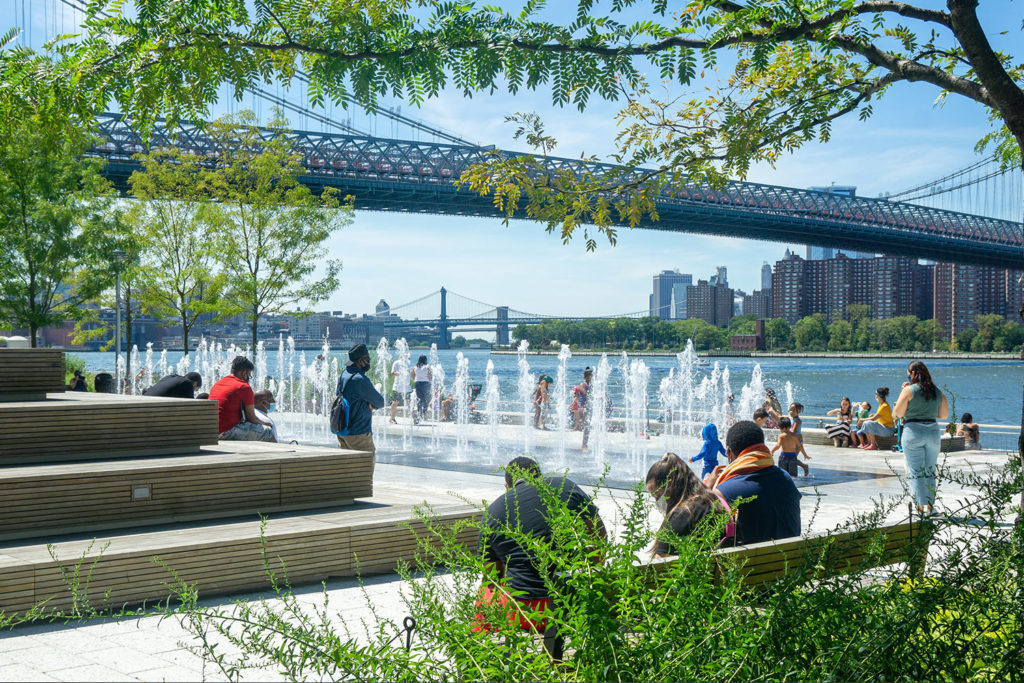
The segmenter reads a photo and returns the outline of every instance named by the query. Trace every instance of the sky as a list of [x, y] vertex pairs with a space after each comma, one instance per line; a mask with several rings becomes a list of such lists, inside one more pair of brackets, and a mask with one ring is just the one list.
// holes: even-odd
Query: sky
[[[547, 233], [542, 224], [516, 220], [505, 226], [500, 219], [361, 212], [330, 241], [330, 257], [343, 259], [342, 287], [328, 300], [306, 309], [369, 313], [380, 298], [395, 307], [443, 287], [478, 300], [533, 313], [556, 315], [605, 315], [646, 310], [654, 273], [673, 268], [706, 280], [719, 265], [727, 267], [729, 286], [749, 292], [760, 287], [760, 265], [780, 259], [788, 247], [804, 253], [804, 246], [709, 236], [622, 229], [615, 247], [601, 241], [596, 252], [588, 253], [580, 239], [563, 246], [559, 236]], [[850, 118], [836, 121], [830, 143], [807, 145], [772, 167], [764, 165], [752, 168], [747, 180], [786, 186], [854, 185], [862, 197], [900, 190], [943, 175], [977, 160], [973, 144], [992, 128], [981, 106], [952, 95], [941, 107], [933, 103], [939, 90], [927, 84], [901, 84], [875, 105], [875, 116], [863, 122]], [[402, 112], [481, 143], [526, 152], [524, 143], [513, 139], [514, 127], [502, 121], [507, 114], [530, 111], [540, 113], [549, 134], [558, 139], [557, 156], [575, 157], [584, 154], [608, 155], [614, 148], [616, 103], [593, 99], [586, 112], [551, 106], [549, 88], [509, 95], [502, 93], [464, 98], [460, 93], [446, 92], [417, 109], [403, 105]], [[982, 23], [997, 46], [1019, 47], [1024, 1], [982, 0]], [[68, 27], [75, 18], [57, 0], [33, 0], [33, 43], [39, 43], [45, 21], [54, 26], [57, 9]], [[19, 16], [25, 0], [0, 0], [0, 26]], [[351, 117], [355, 126], [366, 126], [366, 116], [332, 109], [328, 113], [340, 118]], [[385, 122], [376, 125], [378, 135], [410, 136]], [[225, 103], [214, 109], [214, 116], [252, 103]], [[940, 8], [945, 3], [922, 0], [919, 4]], [[49, 7], [44, 18], [39, 7]]]

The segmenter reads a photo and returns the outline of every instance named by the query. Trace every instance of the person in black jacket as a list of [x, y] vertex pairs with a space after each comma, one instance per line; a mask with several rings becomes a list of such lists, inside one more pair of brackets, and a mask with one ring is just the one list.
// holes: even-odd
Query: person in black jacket
[[151, 387], [144, 391], [143, 395], [148, 396], [186, 398], [195, 398], [195, 392], [202, 387], [202, 378], [198, 372], [190, 372], [183, 376], [172, 374], [166, 375]]
[[339, 446], [344, 449], [376, 453], [372, 437], [372, 410], [384, 407], [384, 399], [366, 375], [371, 363], [369, 353], [365, 344], [358, 344], [349, 349], [349, 363], [339, 379], [336, 394], [343, 395], [349, 404], [348, 434], [344, 436], [338, 435]]

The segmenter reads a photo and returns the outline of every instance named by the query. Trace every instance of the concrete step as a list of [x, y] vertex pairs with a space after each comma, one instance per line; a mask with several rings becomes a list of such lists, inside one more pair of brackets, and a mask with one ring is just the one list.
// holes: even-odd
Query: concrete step
[[[182, 525], [92, 537], [65, 537], [45, 543], [6, 544], [0, 547], [0, 611], [21, 612], [46, 600], [46, 609], [69, 609], [73, 593], [67, 586], [70, 576], [81, 576], [78, 594], [86, 594], [93, 609], [113, 608], [168, 599], [174, 577], [196, 586], [201, 597], [270, 588], [265, 561], [283, 583], [285, 573], [291, 585], [309, 584], [330, 578], [395, 572], [399, 561], [414, 562], [418, 535], [425, 530], [407, 499], [385, 494], [344, 508], [270, 515], [263, 525], [255, 516], [216, 523]], [[470, 506], [458, 503], [433, 505], [434, 518], [447, 525], [472, 518], [477, 512]], [[471, 529], [461, 530], [459, 541], [475, 548], [479, 533]]]
[[71, 532], [132, 527], [137, 525], [214, 518], [242, 514], [343, 505], [372, 495], [374, 458], [370, 453], [313, 447], [249, 442], [224, 442], [215, 447], [204, 447], [189, 455], [0, 467], [0, 540], [39, 537]]

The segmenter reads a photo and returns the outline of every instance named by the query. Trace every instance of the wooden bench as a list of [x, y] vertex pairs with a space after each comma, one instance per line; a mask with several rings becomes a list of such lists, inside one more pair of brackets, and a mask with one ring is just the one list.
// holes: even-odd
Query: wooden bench
[[[779, 580], [798, 567], [813, 567], [813, 574], [808, 578], [819, 579], [846, 574], [856, 570], [872, 569], [899, 563], [911, 563], [917, 572], [923, 570], [924, 555], [927, 551], [926, 531], [918, 519], [869, 529], [844, 532], [837, 534], [819, 533], [792, 539], [786, 539], [719, 549], [715, 553], [721, 572], [736, 566], [742, 575], [743, 584], [749, 587], [758, 587]], [[652, 571], [663, 571], [672, 565], [675, 558], [656, 558], [643, 566]], [[869, 551], [878, 542], [877, 554]]]
[[374, 458], [369, 453], [302, 446], [248, 442], [224, 442], [217, 447], [208, 447], [193, 455], [125, 459], [0, 468], [0, 540], [201, 519], [350, 504], [356, 499], [372, 497]]
[[[345, 510], [271, 515], [262, 529], [258, 519], [139, 532], [89, 539], [52, 542], [53, 558], [45, 543], [0, 548], [0, 610], [10, 613], [24, 611], [46, 600], [46, 609], [68, 609], [73, 601], [62, 571], [71, 574], [78, 562], [82, 578], [91, 573], [87, 594], [94, 609], [119, 607], [172, 598], [172, 572], [187, 583], [195, 583], [201, 597], [270, 588], [264, 564], [264, 543], [269, 564], [283, 582], [285, 571], [291, 585], [310, 584], [331, 578], [394, 572], [401, 561], [413, 564], [423, 524], [416, 519], [411, 504], [360, 503]], [[461, 504], [433, 506], [437, 521], [447, 526], [478, 515], [474, 508]], [[478, 542], [478, 532], [469, 527], [460, 532], [458, 541], [472, 548]]]
[[194, 453], [200, 446], [216, 444], [218, 439], [217, 403], [212, 401], [72, 392], [48, 395], [46, 400], [0, 403], [0, 464], [36, 463], [84, 459], [103, 459], [149, 455]]
[[65, 357], [63, 351], [52, 349], [18, 349], [0, 348], [0, 402], [32, 400], [43, 400], [48, 393], [59, 393], [65, 391]]
[[[923, 528], [920, 519], [863, 530], [835, 534], [821, 533], [800, 537], [714, 550], [718, 568], [715, 579], [720, 581], [724, 572], [737, 568], [741, 574], [743, 585], [751, 589], [761, 588], [780, 580], [796, 570], [808, 572], [806, 578], [816, 580], [899, 563], [909, 563], [915, 576], [923, 572], [928, 543], [927, 529]], [[562, 660], [564, 641], [555, 628], [549, 628], [542, 634], [544, 650], [555, 660]], [[665, 557], [637, 563], [638, 569], [649, 572], [652, 582], [658, 574], [669, 570], [679, 558]]]

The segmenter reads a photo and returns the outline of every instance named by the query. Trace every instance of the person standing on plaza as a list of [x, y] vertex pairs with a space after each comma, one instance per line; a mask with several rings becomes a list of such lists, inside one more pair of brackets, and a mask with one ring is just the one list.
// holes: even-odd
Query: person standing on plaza
[[425, 355], [420, 355], [418, 360], [413, 370], [414, 385], [417, 401], [417, 408], [416, 412], [420, 419], [425, 419], [431, 400], [431, 394], [432, 372]]
[[371, 363], [369, 353], [365, 344], [358, 344], [349, 349], [349, 363], [339, 379], [336, 394], [341, 395], [349, 402], [349, 414], [347, 426], [348, 435], [337, 437], [341, 448], [345, 449], [375, 453], [375, 447], [372, 437], [372, 411], [381, 408], [385, 405], [384, 397], [380, 394], [366, 375]]
[[908, 380], [904, 385], [893, 410], [895, 416], [904, 420], [902, 435], [902, 446], [911, 489], [918, 511], [922, 513], [933, 513], [937, 486], [936, 469], [941, 442], [941, 433], [936, 419], [947, 419], [949, 412], [947, 399], [936, 387], [925, 364], [916, 360], [907, 365]]
[[544, 411], [549, 400], [549, 394], [550, 388], [553, 383], [553, 378], [547, 375], [540, 375], [537, 386], [532, 395], [534, 409], [533, 428], [541, 430], [547, 430], [544, 417]]
[[254, 367], [253, 363], [245, 356], [237, 356], [232, 361], [230, 374], [217, 381], [210, 389], [209, 399], [218, 401], [218, 428], [220, 440], [234, 440], [271, 442], [275, 440], [270, 424], [259, 419], [255, 412], [255, 400], [254, 393], [249, 383]]
[[399, 358], [392, 363], [391, 374], [393, 381], [391, 396], [390, 415], [390, 421], [393, 425], [397, 423], [396, 415], [398, 407], [403, 406], [408, 406], [412, 389], [411, 386], [411, 377], [408, 365], [408, 360], [403, 358]]

